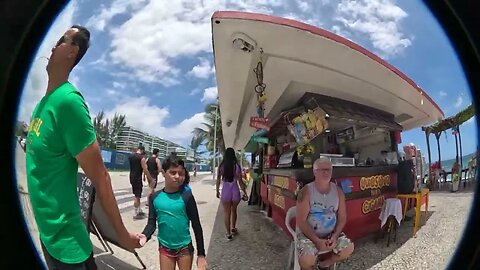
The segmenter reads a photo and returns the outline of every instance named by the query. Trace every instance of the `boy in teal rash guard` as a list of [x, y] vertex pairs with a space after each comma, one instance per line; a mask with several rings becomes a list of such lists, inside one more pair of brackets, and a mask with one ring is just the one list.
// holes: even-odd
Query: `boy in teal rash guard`
[[174, 270], [177, 263], [180, 270], [184, 270], [191, 269], [192, 265], [194, 248], [193, 247], [189, 229], [191, 221], [196, 240], [197, 254], [197, 269], [201, 270], [205, 270], [207, 265], [205, 255], [203, 233], [199, 218], [197, 206], [192, 192], [184, 189], [184, 182], [186, 170], [182, 165], [183, 161], [173, 156], [171, 156], [162, 163], [163, 174], [165, 179], [165, 187], [161, 190], [152, 193], [149, 198], [149, 208], [148, 223], [140, 236], [142, 245], [152, 237], [158, 223], [158, 236], [160, 259], [160, 270]]

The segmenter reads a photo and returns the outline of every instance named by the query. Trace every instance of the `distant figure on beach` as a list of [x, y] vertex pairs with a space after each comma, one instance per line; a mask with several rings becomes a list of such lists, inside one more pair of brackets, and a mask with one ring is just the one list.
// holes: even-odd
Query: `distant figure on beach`
[[[140, 201], [143, 187], [142, 178], [142, 173], [145, 173], [146, 178], [150, 177], [144, 171], [142, 167], [142, 163], [145, 162], [145, 149], [141, 144], [137, 149], [135, 153], [131, 154], [129, 157], [129, 162], [130, 172], [129, 176], [132, 189], [132, 193], [134, 194], [134, 219], [142, 219], [145, 215], [145, 214], [140, 206]], [[148, 180], [151, 181], [151, 179]]]
[[[297, 210], [296, 221], [300, 231], [297, 235], [298, 239], [296, 247], [298, 251], [299, 261], [301, 268], [305, 270], [326, 269], [335, 263], [345, 260], [353, 253], [354, 245], [346, 236], [342, 231], [347, 221], [346, 201], [345, 196], [342, 190], [338, 188], [336, 184], [331, 182], [332, 174], [332, 162], [327, 158], [318, 158], [313, 165], [314, 181], [304, 186], [299, 193], [296, 206]], [[326, 260], [323, 255], [331, 255]], [[326, 254], [318, 255], [319, 251]]]
[[468, 178], [472, 180], [475, 178], [476, 174], [476, 155], [475, 155], [469, 160], [468, 165]]
[[452, 174], [452, 182], [455, 182], [459, 180], [459, 166], [458, 159], [457, 159], [452, 166], [451, 172]]
[[[152, 156], [147, 159], [142, 159], [142, 167], [144, 174], [148, 181], [149, 190], [148, 190], [147, 194], [147, 198], [154, 192], [157, 185], [158, 180], [158, 176], [161, 170], [161, 165], [160, 161], [158, 157], [159, 149], [155, 148], [152, 153]], [[147, 205], [148, 207], [148, 202]]]

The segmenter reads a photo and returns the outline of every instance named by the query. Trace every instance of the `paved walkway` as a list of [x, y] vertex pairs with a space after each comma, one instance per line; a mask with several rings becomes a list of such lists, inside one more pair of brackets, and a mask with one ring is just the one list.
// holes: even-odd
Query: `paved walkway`
[[[397, 243], [392, 243], [387, 248], [385, 239], [374, 243], [373, 235], [355, 242], [356, 249], [352, 257], [337, 267], [338, 270], [347, 269], [429, 269], [436, 270], [445, 268], [461, 236], [473, 198], [473, 192], [450, 193], [446, 192], [432, 192], [430, 196], [429, 214], [427, 224], [423, 224], [417, 234], [417, 238], [412, 238], [412, 220], [401, 224], [397, 233]], [[209, 269], [229, 270], [266, 269], [284, 269], [288, 255], [289, 240], [286, 235], [258, 210], [256, 206], [249, 206], [243, 202], [239, 205], [238, 218], [239, 235], [232, 241], [227, 241], [224, 236], [223, 212], [218, 200], [214, 195], [215, 182], [211, 179], [211, 175], [199, 175], [192, 182], [191, 186], [197, 201], [204, 233]], [[142, 232], [147, 220], [133, 220], [133, 199], [126, 171], [111, 173], [114, 192], [125, 224], [131, 231]], [[96, 237], [92, 235], [91, 238], [95, 248], [96, 259], [100, 269], [140, 269], [140, 265], [133, 254], [112, 245], [113, 255], [105, 252]], [[157, 240], [154, 236], [143, 248], [136, 250], [148, 269], [159, 269], [158, 246]], [[22, 193], [20, 197], [29, 229], [39, 249], [38, 231], [34, 222], [27, 194]], [[21, 167], [21, 160], [16, 163], [20, 184], [24, 181]], [[145, 193], [142, 202], [146, 202]], [[412, 216], [413, 212], [406, 215]]]

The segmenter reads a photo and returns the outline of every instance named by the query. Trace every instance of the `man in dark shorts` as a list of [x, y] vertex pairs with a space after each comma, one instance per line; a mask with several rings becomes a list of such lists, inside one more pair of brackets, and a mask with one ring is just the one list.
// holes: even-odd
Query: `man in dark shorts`
[[132, 187], [132, 191], [134, 195], [134, 207], [135, 211], [133, 219], [142, 219], [145, 215], [140, 206], [140, 202], [142, 191], [143, 186], [142, 181], [142, 174], [143, 170], [142, 165], [142, 160], [145, 160], [145, 150], [143, 146], [139, 146], [136, 151], [136, 152], [129, 156], [130, 172], [130, 183]]
[[[159, 149], [155, 148], [152, 153], [152, 156], [145, 160], [144, 158], [142, 161], [142, 166], [144, 174], [147, 178], [149, 187], [149, 191], [147, 193], [147, 198], [153, 193], [157, 185], [158, 179], [158, 175], [161, 169], [161, 164], [159, 159], [158, 156]], [[147, 205], [148, 207], [148, 203], [147, 201]]]

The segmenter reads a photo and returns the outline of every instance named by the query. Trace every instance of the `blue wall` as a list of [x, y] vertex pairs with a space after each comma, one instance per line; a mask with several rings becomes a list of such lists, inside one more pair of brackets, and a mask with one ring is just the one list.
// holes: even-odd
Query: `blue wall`
[[129, 163], [128, 158], [130, 154], [129, 152], [124, 152], [113, 150], [106, 149], [102, 149], [101, 152], [102, 156], [105, 166], [109, 169], [120, 169], [129, 170]]
[[[197, 172], [209, 172], [211, 171], [211, 167], [207, 165], [201, 165], [197, 164], [196, 166], [197, 168]], [[191, 172], [193, 171], [193, 163], [189, 163], [185, 164], [187, 170]]]

